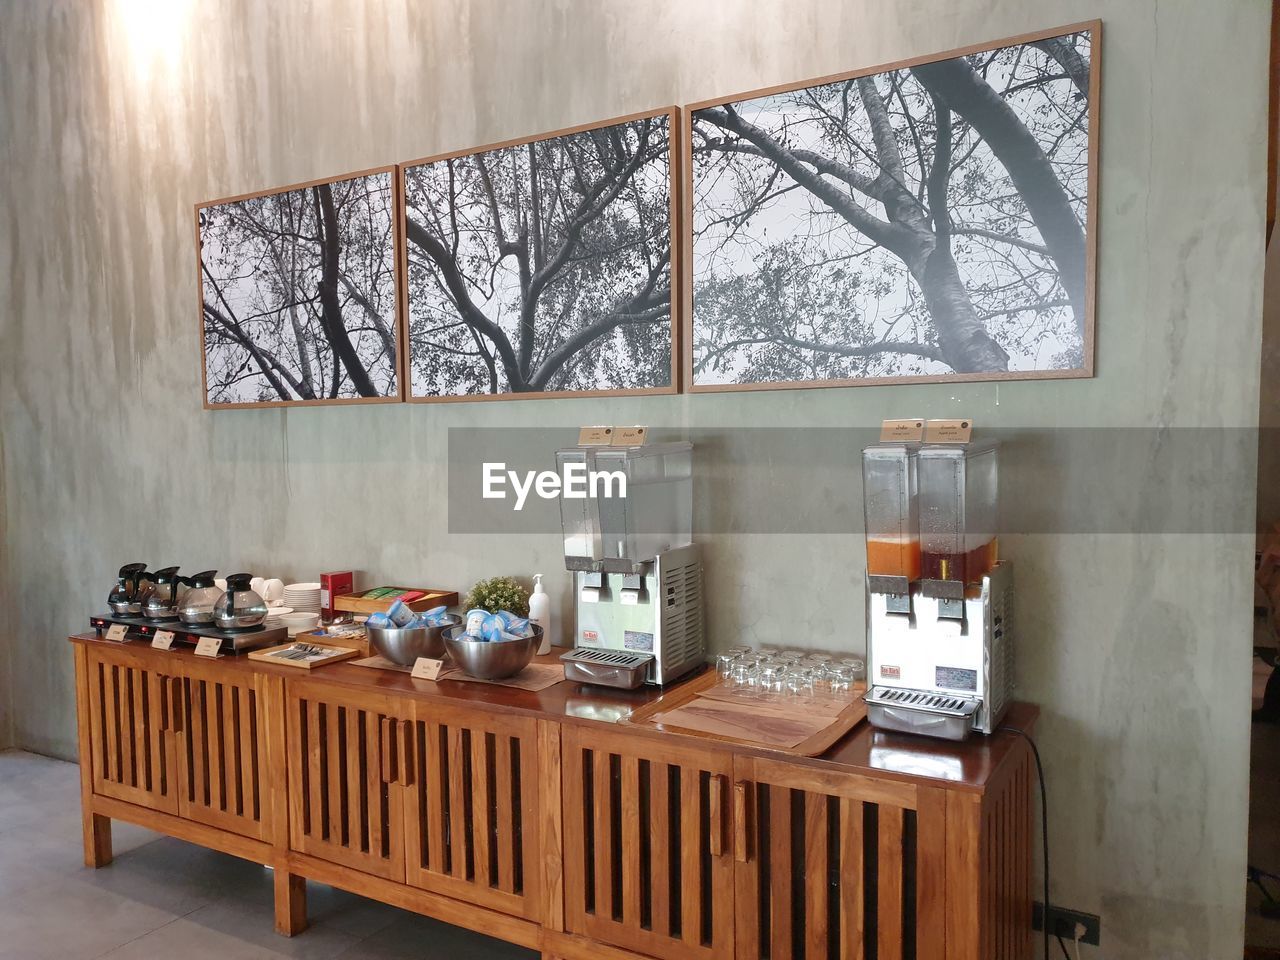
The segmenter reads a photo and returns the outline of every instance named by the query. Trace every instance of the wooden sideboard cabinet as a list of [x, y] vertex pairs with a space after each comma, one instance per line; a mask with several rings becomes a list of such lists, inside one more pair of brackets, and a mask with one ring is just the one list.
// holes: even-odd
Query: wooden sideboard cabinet
[[[537, 693], [475, 683], [435, 683], [345, 663], [306, 672], [238, 658], [201, 659], [188, 650], [156, 651], [142, 642], [115, 643], [84, 635], [74, 637], [86, 862], [95, 867], [110, 863], [110, 819], [127, 820], [274, 868], [277, 930], [289, 936], [305, 929], [305, 878], [313, 879], [568, 959], [793, 960], [1021, 960], [1031, 952], [1031, 767], [1029, 747], [1014, 733], [949, 745], [857, 728], [820, 758], [790, 758], [627, 724], [631, 711], [662, 696], [661, 690], [613, 691], [563, 683]], [[1030, 731], [1037, 711], [1020, 703], [1010, 711], [1009, 724]]]
[[286, 697], [291, 850], [526, 919], [538, 920], [540, 784], [537, 720], [525, 717], [497, 718], [482, 711], [422, 704], [369, 693], [330, 688], [321, 681], [289, 681]]

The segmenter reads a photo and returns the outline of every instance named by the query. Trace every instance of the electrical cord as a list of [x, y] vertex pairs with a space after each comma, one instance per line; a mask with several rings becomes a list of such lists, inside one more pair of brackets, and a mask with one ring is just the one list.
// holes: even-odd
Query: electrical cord
[[[1042, 827], [1042, 852], [1044, 867], [1042, 925], [1044, 949], [1043, 955], [1046, 960], [1050, 957], [1050, 941], [1049, 918], [1050, 909], [1049, 888], [1050, 867], [1047, 804], [1047, 794], [1042, 761], [1036, 744], [1032, 737], [1022, 729], [1011, 726], [1001, 726], [997, 730], [1013, 733], [1025, 739], [1033, 754], [1040, 788]], [[1072, 960], [1061, 936], [1055, 934], [1065, 960]], [[1077, 937], [1076, 946], [1077, 960], [1079, 956], [1079, 942]]]

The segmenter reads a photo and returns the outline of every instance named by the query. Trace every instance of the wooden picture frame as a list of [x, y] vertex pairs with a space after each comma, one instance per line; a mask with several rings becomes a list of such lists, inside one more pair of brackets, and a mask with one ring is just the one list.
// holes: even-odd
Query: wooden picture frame
[[[683, 150], [680, 140], [682, 128], [679, 107], [671, 106], [563, 128], [549, 132], [456, 150], [398, 164], [397, 168], [401, 293], [404, 397], [410, 402], [458, 402], [579, 397], [669, 395], [680, 392], [683, 268], [681, 261], [683, 228], [680, 221]], [[666, 122], [667, 140], [666, 212], [668, 228], [668, 277], [667, 322], [662, 324], [669, 332], [669, 363], [664, 363], [668, 383], [651, 386], [571, 389], [530, 389], [469, 393], [419, 393], [414, 380], [414, 311], [410, 290], [413, 274], [409, 258], [413, 228], [409, 221], [410, 195], [413, 189], [408, 179], [415, 168], [473, 157], [480, 157], [517, 147], [531, 148], [536, 144], [660, 118]], [[493, 360], [489, 360], [491, 381]]]
[[[403, 319], [400, 314], [401, 299], [399, 218], [395, 215], [398, 204], [396, 166], [385, 165], [336, 176], [318, 179], [202, 202], [195, 204], [193, 221], [196, 253], [198, 328], [202, 372], [203, 408], [210, 410], [402, 402], [404, 390], [403, 365]], [[218, 285], [209, 277], [205, 262], [206, 241], [202, 233], [202, 216], [205, 212], [236, 205], [261, 198], [283, 196], [322, 187], [330, 187], [386, 177], [388, 226], [385, 240], [369, 240], [370, 249], [386, 244], [385, 265], [380, 264], [376, 276], [379, 287], [389, 282], [390, 317], [383, 316], [378, 306], [385, 310], [381, 295], [371, 301], [368, 291], [351, 292], [351, 285], [347, 287], [349, 303], [356, 303], [356, 293], [363, 297], [365, 318], [375, 324], [371, 330], [383, 344], [376, 358], [380, 371], [364, 370], [364, 375], [375, 389], [374, 376], [382, 370], [394, 376], [394, 388], [376, 395], [345, 395], [360, 393], [349, 368], [341, 364], [331, 339], [325, 344], [329, 355], [320, 363], [325, 351], [316, 349], [314, 366], [307, 352], [308, 374], [318, 377], [311, 386], [325, 385], [324, 393], [334, 393], [333, 371], [338, 370], [338, 396], [307, 397], [290, 382], [278, 363], [273, 367], [274, 383], [266, 368], [273, 365], [248, 346], [248, 335], [240, 332], [233, 337], [246, 354], [244, 365], [253, 364], [275, 392], [295, 392], [296, 396], [257, 400], [237, 399], [221, 402], [210, 400], [210, 360], [207, 335], [206, 278], [216, 290]], [[299, 368], [305, 348], [306, 335], [296, 325], [293, 329], [297, 345]], [[284, 326], [284, 310], [306, 304], [294, 297], [273, 312], [280, 314], [279, 325]], [[310, 299], [322, 298], [319, 281], [291, 273], [291, 283], [303, 278], [314, 283], [316, 292]], [[323, 320], [315, 320], [310, 345], [314, 347], [319, 341], [315, 331], [325, 333]], [[286, 368], [286, 372], [299, 384], [306, 384], [308, 377]], [[388, 348], [388, 336], [394, 355], [389, 365], [379, 363]], [[357, 345], [352, 345], [352, 361], [364, 369]], [[315, 212], [320, 217], [321, 203], [319, 191], [315, 190]], [[214, 295], [222, 308], [226, 308], [228, 299], [219, 292]], [[341, 385], [346, 380], [353, 381], [349, 390]], [[349, 328], [343, 323], [344, 336]], [[223, 323], [223, 332], [230, 329]]]
[[[684, 107], [682, 141], [684, 148], [682, 203], [683, 323], [682, 339], [684, 391], [694, 393], [928, 383], [943, 383], [1037, 379], [1075, 379], [1095, 376], [1096, 262], [1099, 199], [1098, 178], [1102, 20], [1092, 20], [855, 70], [693, 103]], [[982, 53], [1035, 44], [1083, 33], [1090, 34], [1087, 91], [1087, 171], [1083, 177], [1087, 190], [1083, 244], [1084, 273], [1082, 294], [1083, 308], [1080, 363], [1067, 368], [1028, 370], [986, 370], [982, 371], [804, 379], [791, 378], [756, 382], [700, 382], [697, 376], [695, 290], [697, 272], [695, 191], [696, 161], [695, 129], [700, 111], [865, 78]]]

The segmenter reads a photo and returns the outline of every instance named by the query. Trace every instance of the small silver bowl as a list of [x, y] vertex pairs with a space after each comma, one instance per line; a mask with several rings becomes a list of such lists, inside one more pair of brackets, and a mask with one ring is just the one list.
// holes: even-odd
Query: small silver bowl
[[366, 625], [366, 631], [373, 648], [388, 660], [403, 666], [413, 666], [418, 658], [442, 659], [445, 653], [442, 631], [462, 623], [462, 618], [448, 614], [449, 623], [437, 627], [387, 628]]
[[527, 639], [492, 641], [475, 640], [465, 633], [465, 623], [445, 628], [443, 635], [444, 643], [453, 661], [458, 667], [471, 676], [487, 680], [505, 679], [519, 673], [533, 658], [542, 640], [542, 628], [536, 624], [530, 624], [534, 634]]

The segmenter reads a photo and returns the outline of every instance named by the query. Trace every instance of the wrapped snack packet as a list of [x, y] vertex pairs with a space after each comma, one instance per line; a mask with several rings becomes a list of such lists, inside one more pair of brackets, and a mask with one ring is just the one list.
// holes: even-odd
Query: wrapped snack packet
[[492, 642], [498, 642], [503, 639], [504, 625], [501, 617], [497, 615], [490, 615], [483, 623], [481, 633], [483, 639]]
[[398, 599], [392, 603], [386, 614], [397, 626], [402, 628], [415, 618], [415, 613], [402, 601]]
[[490, 615], [486, 610], [477, 608], [467, 611], [465, 620], [467, 634], [473, 637], [480, 637], [485, 622]]
[[496, 616], [502, 621], [502, 629], [505, 639], [526, 639], [533, 633], [529, 628], [529, 619], [518, 616], [507, 610], [500, 610]]
[[394, 624], [386, 614], [381, 612], [375, 612], [366, 619], [365, 625], [377, 628], [393, 628]]

